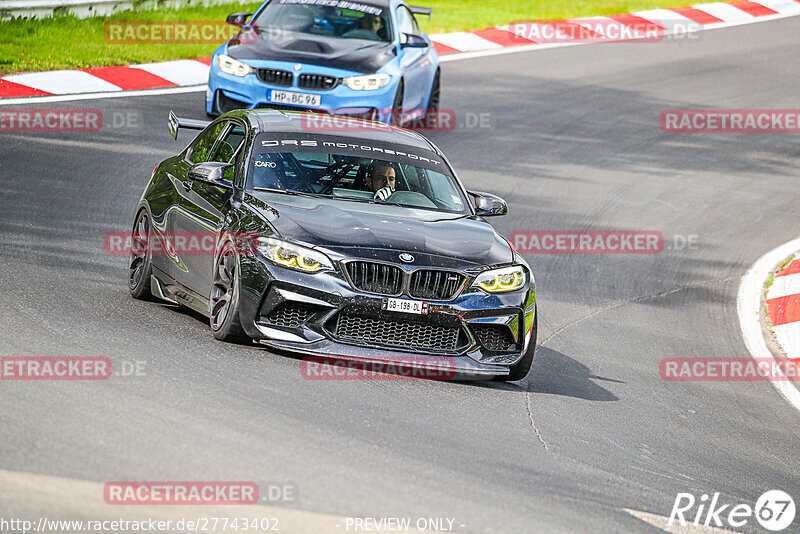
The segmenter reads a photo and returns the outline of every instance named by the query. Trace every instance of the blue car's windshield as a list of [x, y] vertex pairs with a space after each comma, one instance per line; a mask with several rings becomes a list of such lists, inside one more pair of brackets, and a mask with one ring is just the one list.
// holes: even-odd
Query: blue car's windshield
[[391, 40], [391, 31], [387, 12], [383, 8], [355, 1], [343, 0], [272, 0], [250, 23], [260, 33], [271, 35], [281, 35], [292, 32], [302, 34], [386, 42]]

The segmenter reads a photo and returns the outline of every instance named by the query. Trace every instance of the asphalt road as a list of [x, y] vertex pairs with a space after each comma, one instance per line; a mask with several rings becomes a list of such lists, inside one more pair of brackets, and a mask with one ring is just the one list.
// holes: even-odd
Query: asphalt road
[[[145, 361], [145, 374], [92, 382], [0, 382], [0, 516], [88, 519], [122, 514], [120, 509], [102, 504], [102, 484], [116, 480], [248, 480], [294, 484], [298, 498], [276, 505], [311, 517], [384, 516], [455, 518], [455, 532], [658, 532], [624, 509], [668, 516], [677, 492], [721, 492], [724, 502], [753, 504], [764, 490], [780, 489], [800, 498], [799, 415], [765, 382], [663, 382], [658, 363], [664, 357], [747, 356], [735, 311], [739, 277], [763, 253], [797, 236], [800, 175], [797, 134], [665, 134], [658, 128], [660, 111], [675, 108], [797, 108], [800, 18], [700, 33], [697, 40], [583, 46], [449, 62], [443, 65], [443, 107], [490, 120], [488, 125], [429, 135], [448, 155], [468, 187], [496, 193], [508, 199], [512, 213], [495, 224], [506, 236], [515, 230], [661, 230], [668, 247], [657, 255], [530, 255], [539, 288], [540, 346], [529, 378], [509, 385], [395, 381], [308, 381], [301, 378], [299, 360], [252, 347], [217, 343], [200, 317], [167, 305], [134, 301], [127, 295], [125, 257], [104, 254], [103, 234], [130, 228], [134, 207], [155, 163], [185, 146], [168, 138], [166, 111], [203, 119], [203, 93], [42, 104], [46, 107], [98, 108], [107, 117], [135, 117], [127, 126], [77, 134], [0, 134], [0, 354], [26, 356], [107, 356], [115, 362]], [[698, 236], [695, 250], [672, 248], [673, 236]], [[343, 524], [315, 532], [348, 532]]]

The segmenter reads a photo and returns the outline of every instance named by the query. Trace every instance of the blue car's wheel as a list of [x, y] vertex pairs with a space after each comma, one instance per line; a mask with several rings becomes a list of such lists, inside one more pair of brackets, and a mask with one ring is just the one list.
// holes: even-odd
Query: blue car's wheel
[[394, 125], [401, 126], [402, 124], [402, 110], [404, 91], [404, 84], [403, 80], [400, 80], [394, 100], [391, 113], [390, 123]]
[[439, 112], [440, 102], [440, 71], [437, 70], [436, 74], [435, 74], [431, 90], [428, 101], [426, 112], [426, 116], [430, 115], [434, 115]]

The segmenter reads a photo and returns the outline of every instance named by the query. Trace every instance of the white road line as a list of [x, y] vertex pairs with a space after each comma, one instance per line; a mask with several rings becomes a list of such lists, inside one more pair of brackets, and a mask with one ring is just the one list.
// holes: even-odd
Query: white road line
[[10, 75], [3, 78], [8, 81], [51, 93], [62, 94], [75, 91], [82, 92], [99, 92], [122, 91], [121, 88], [83, 71], [77, 70], [61, 70]]
[[674, 521], [672, 525], [668, 525], [669, 518], [661, 515], [630, 509], [623, 509], [624, 511], [642, 521], [671, 534], [737, 534], [736, 531], [729, 530], [723, 528], [706, 526], [701, 524], [696, 526], [690, 522], [685, 526], [681, 526], [678, 521]]
[[[31, 104], [98, 99], [175, 94], [204, 91], [208, 89], [206, 85], [189, 86], [135, 91], [119, 91], [115, 93], [97, 93], [35, 97], [27, 97], [0, 99], [0, 107], [8, 105]], [[516, 53], [539, 51], [571, 46], [579, 46], [604, 43], [600, 42], [574, 43], [559, 43], [535, 44], [449, 54], [440, 57], [441, 63]], [[792, 17], [800, 15], [800, 10], [792, 12], [755, 18], [751, 17], [747, 20], [706, 25], [701, 31], [708, 31]]]
[[726, 3], [719, 2], [719, 3], [698, 4], [690, 7], [700, 10], [726, 22], [730, 22], [749, 21], [758, 18], [744, 11]]
[[[769, 358], [775, 359], [765, 341], [760, 322], [761, 312], [761, 300], [764, 284], [772, 270], [783, 260], [800, 249], [800, 237], [776, 248], [762, 256], [747, 272], [742, 279], [737, 298], [737, 307], [741, 330], [746, 345], [752, 357], [756, 359]], [[786, 400], [800, 412], [800, 391], [780, 373], [771, 383]]]
[[498, 44], [471, 33], [465, 32], [453, 32], [455, 33], [437, 34], [430, 35], [431, 40], [461, 51], [469, 51], [503, 48]]
[[800, 294], [800, 273], [776, 277], [775, 278], [773, 284], [769, 287], [767, 298], [769, 299], [778, 298], [790, 295]]
[[164, 62], [132, 65], [131, 68], [139, 69], [151, 73], [179, 86], [186, 86], [195, 85], [207, 82], [209, 74], [210, 67], [196, 60], [177, 60]]
[[207, 90], [207, 85], [195, 85], [197, 86], [175, 87], [141, 90], [134, 90], [119, 92], [95, 93], [68, 95], [45, 96], [41, 97], [22, 97], [16, 98], [0, 99], [0, 107], [8, 105], [18, 105], [22, 104], [33, 105], [43, 103], [74, 101], [145, 96], [152, 96], [198, 92]]
[[800, 12], [800, 3], [793, 0], [759, 0], [758, 4], [762, 5], [775, 11], [782, 14], [796, 13]]
[[652, 10], [633, 12], [632, 14], [652, 22], [658, 23], [666, 27], [666, 23], [696, 24], [690, 19], [674, 11], [663, 9], [654, 9]]
[[800, 358], [800, 323], [795, 322], [774, 326], [772, 327], [775, 333], [777, 340], [787, 355], [787, 357], [793, 359]]

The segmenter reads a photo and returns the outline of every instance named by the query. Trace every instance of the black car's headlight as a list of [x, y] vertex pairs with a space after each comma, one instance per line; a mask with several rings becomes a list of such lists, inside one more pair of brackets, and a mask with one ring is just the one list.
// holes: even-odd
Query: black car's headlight
[[252, 67], [242, 62], [223, 54], [219, 54], [217, 57], [217, 64], [220, 70], [228, 74], [243, 77], [255, 71]]
[[333, 270], [334, 268], [330, 259], [324, 254], [318, 251], [275, 238], [258, 238], [258, 250], [266, 259], [275, 265], [303, 272], [310, 273]]
[[517, 290], [525, 286], [526, 282], [526, 269], [520, 265], [515, 266], [507, 267], [485, 271], [478, 275], [472, 285], [472, 287], [481, 289], [489, 293], [503, 293]]

